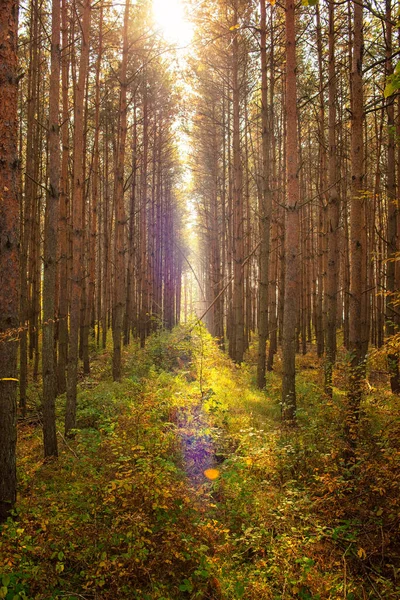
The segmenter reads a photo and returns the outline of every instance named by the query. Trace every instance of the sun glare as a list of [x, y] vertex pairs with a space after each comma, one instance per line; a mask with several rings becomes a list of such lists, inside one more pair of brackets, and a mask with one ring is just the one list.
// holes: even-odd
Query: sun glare
[[164, 36], [167, 40], [180, 46], [185, 46], [190, 43], [193, 33], [193, 26], [186, 18], [182, 0], [153, 0], [153, 9], [155, 20]]

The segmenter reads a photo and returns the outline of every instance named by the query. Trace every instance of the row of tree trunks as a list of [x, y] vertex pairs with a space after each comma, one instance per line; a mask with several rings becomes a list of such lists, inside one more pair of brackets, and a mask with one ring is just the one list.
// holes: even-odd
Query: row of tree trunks
[[[337, 351], [337, 334], [342, 328], [344, 347], [353, 355], [349, 371], [349, 420], [347, 438], [356, 428], [369, 338], [379, 346], [383, 345], [385, 320], [387, 336], [397, 332], [395, 301], [397, 291], [398, 215], [396, 193], [395, 125], [398, 120], [393, 99], [383, 100], [381, 88], [374, 87], [372, 108], [365, 110], [364, 87], [368, 85], [369, 99], [373, 85], [370, 74], [366, 85], [362, 80], [364, 12], [356, 2], [338, 6], [332, 2], [309, 9], [295, 7], [288, 1], [284, 13], [259, 1], [261, 20], [253, 46], [244, 24], [257, 17], [256, 11], [250, 14], [241, 2], [226, 3], [209, 0], [202, 8], [212, 16], [214, 38], [209, 40], [206, 57], [201, 55], [195, 70], [202, 96], [196, 103], [195, 142], [201, 145], [194, 153], [194, 165], [201, 164], [195, 183], [201, 221], [202, 280], [210, 310], [207, 323], [214, 334], [216, 314], [212, 290], [218, 287], [214, 274], [219, 273], [219, 290], [227, 281], [222, 317], [217, 313], [228, 339], [230, 356], [240, 363], [248, 344], [258, 310], [258, 386], [264, 388], [266, 369], [272, 369], [278, 340], [283, 346], [283, 418], [295, 421], [295, 351], [307, 352], [315, 340], [319, 357], [324, 357], [326, 394], [332, 395], [334, 387], [333, 373]], [[386, 13], [373, 14], [385, 33], [385, 49], [376, 63], [369, 55], [366, 70], [378, 69], [381, 82], [393, 72], [392, 16], [390, 0], [386, 1]], [[398, 354], [394, 352], [388, 356], [393, 391], [398, 380]], [[304, 50], [303, 27], [315, 39], [312, 61]], [[260, 248], [251, 266], [245, 258], [254, 246]], [[279, 67], [283, 62], [283, 39], [286, 45], [284, 78]], [[249, 46], [260, 61], [248, 62]], [[285, 95], [285, 112], [276, 98]], [[315, 10], [315, 25], [306, 16]], [[295, 115], [296, 85], [299, 111]], [[229, 53], [224, 45], [220, 40], [229, 40]], [[383, 110], [389, 127], [385, 134]], [[295, 55], [296, 42], [302, 49]], [[216, 245], [216, 237], [226, 243]], [[323, 48], [326, 35], [329, 47]]]

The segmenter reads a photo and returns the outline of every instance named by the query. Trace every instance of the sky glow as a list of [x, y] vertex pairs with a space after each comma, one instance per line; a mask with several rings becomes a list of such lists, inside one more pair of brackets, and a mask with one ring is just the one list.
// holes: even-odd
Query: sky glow
[[193, 25], [186, 19], [183, 2], [180, 0], [153, 0], [153, 10], [156, 23], [167, 41], [176, 44], [180, 47], [187, 46], [191, 41], [193, 34]]

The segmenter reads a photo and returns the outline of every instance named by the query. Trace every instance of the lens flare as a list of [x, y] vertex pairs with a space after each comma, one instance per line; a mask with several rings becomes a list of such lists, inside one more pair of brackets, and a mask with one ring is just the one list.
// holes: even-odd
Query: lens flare
[[217, 469], [209, 468], [211, 469], [206, 469], [204, 472], [205, 477], [209, 479], [210, 480], [215, 480], [219, 477], [220, 473], [221, 472]]

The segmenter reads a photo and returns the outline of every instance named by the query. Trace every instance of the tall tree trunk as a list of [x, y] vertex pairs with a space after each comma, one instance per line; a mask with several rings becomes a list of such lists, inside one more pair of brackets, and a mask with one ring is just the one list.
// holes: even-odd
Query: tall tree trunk
[[129, 0], [126, 0], [124, 19], [124, 25], [122, 59], [120, 75], [120, 98], [119, 115], [120, 116], [118, 142], [117, 159], [114, 188], [115, 232], [114, 263], [115, 267], [113, 321], [113, 381], [120, 381], [122, 372], [121, 357], [121, 343], [125, 303], [125, 226], [126, 222], [124, 200], [124, 170], [127, 122], [127, 76], [128, 42], [129, 4]]
[[136, 220], [135, 216], [136, 208], [137, 164], [137, 122], [136, 107], [134, 104], [133, 111], [133, 124], [132, 147], [132, 179], [130, 189], [129, 229], [128, 238], [128, 257], [127, 274], [126, 297], [125, 323], [124, 328], [124, 346], [129, 343], [131, 330], [134, 320], [133, 313], [135, 305], [134, 299], [135, 285], [135, 277], [134, 264], [136, 253]]
[[84, 186], [82, 212], [83, 233], [82, 242], [82, 262], [83, 274], [82, 279], [81, 302], [80, 330], [79, 337], [79, 358], [83, 361], [83, 374], [90, 374], [89, 341], [90, 317], [88, 308], [89, 284], [90, 231], [91, 209], [91, 200], [87, 183], [87, 162], [86, 157], [88, 153], [88, 126], [88, 104], [89, 82], [89, 74], [87, 74], [83, 127], [83, 155], [85, 159], [83, 162], [83, 178]]
[[[269, 343], [267, 363], [267, 370], [272, 372], [274, 357], [277, 351], [278, 339], [278, 276], [279, 252], [278, 247], [279, 243], [278, 222], [278, 207], [274, 205], [274, 215], [271, 208], [272, 234], [271, 232], [273, 253], [271, 262], [271, 247], [270, 252], [269, 268], [270, 266], [269, 285]], [[274, 24], [271, 17], [270, 32], [270, 78], [269, 82], [270, 110], [270, 134], [272, 173], [272, 186], [275, 191], [277, 187], [277, 152], [274, 133], [275, 117], [274, 98], [275, 94], [274, 53], [275, 35]], [[271, 192], [271, 201], [275, 198], [276, 191]]]
[[148, 135], [149, 127], [149, 104], [147, 92], [147, 75], [145, 71], [144, 75], [143, 92], [143, 153], [141, 175], [141, 196], [140, 219], [140, 271], [139, 275], [140, 281], [140, 296], [139, 301], [140, 305], [139, 316], [139, 334], [141, 347], [145, 347], [148, 313], [149, 309], [148, 304], [147, 255], [147, 198], [148, 160], [149, 137]]
[[296, 71], [295, 0], [287, 0], [285, 25], [286, 35], [286, 150], [287, 180], [286, 226], [285, 247], [285, 286], [283, 332], [282, 348], [283, 352], [282, 409], [282, 419], [289, 424], [294, 422], [296, 417], [295, 361], [296, 345], [296, 328], [298, 317], [298, 293], [299, 265], [299, 204], [300, 196], [298, 174], [298, 144], [296, 95], [297, 97]]
[[[239, 71], [239, 38], [238, 30], [234, 28], [232, 45], [233, 49], [232, 72], [233, 121], [232, 149], [233, 155], [233, 271], [234, 278], [233, 293], [233, 314], [234, 322], [233, 331], [235, 338], [234, 360], [238, 363], [242, 362], [245, 348], [244, 331], [244, 275], [243, 271], [244, 249], [244, 219], [243, 196], [243, 180], [240, 135], [240, 94]], [[238, 21], [237, 3], [235, 3], [234, 14], [234, 26]]]
[[326, 224], [326, 194], [327, 184], [326, 161], [325, 120], [324, 77], [323, 50], [323, 39], [319, 3], [316, 6], [316, 24], [318, 63], [319, 100], [318, 134], [319, 142], [318, 146], [319, 158], [319, 164], [317, 186], [317, 190], [319, 201], [318, 213], [319, 221], [318, 225], [317, 248], [317, 277], [318, 285], [316, 301], [315, 324], [315, 329], [317, 345], [317, 353], [318, 357], [322, 357], [324, 352], [324, 313], [323, 306], [324, 292], [326, 277], [326, 259], [327, 247]]
[[38, 12], [33, 0], [30, 7], [30, 18], [29, 31], [32, 41], [29, 54], [29, 62], [27, 92], [26, 139], [24, 202], [24, 208], [22, 216], [22, 229], [20, 263], [21, 273], [21, 283], [20, 318], [22, 330], [20, 340], [20, 406], [23, 416], [26, 411], [26, 398], [28, 378], [28, 326], [30, 314], [29, 305], [29, 283], [28, 272], [30, 243], [33, 225], [33, 196], [35, 187], [33, 166], [35, 161], [34, 157], [36, 152], [34, 146], [37, 123], [35, 116], [37, 82], [38, 72], [38, 45], [37, 41], [38, 17]]
[[329, 189], [328, 196], [328, 256], [325, 300], [326, 324], [326, 352], [325, 375], [325, 392], [332, 397], [332, 375], [336, 357], [336, 328], [337, 306], [338, 272], [339, 263], [338, 242], [339, 212], [339, 202], [337, 182], [338, 176], [336, 153], [337, 155], [336, 132], [336, 77], [335, 54], [335, 17], [333, 0], [329, 0], [329, 73], [328, 82], [329, 104], [329, 130], [328, 134], [329, 146], [328, 185]]
[[[395, 158], [395, 132], [394, 109], [394, 98], [390, 96], [387, 100], [388, 147], [387, 152], [387, 207], [388, 212], [387, 229], [387, 292], [386, 329], [389, 336], [396, 333], [397, 312], [395, 306], [396, 302], [395, 293], [399, 291], [396, 287], [395, 272], [396, 256], [398, 260], [398, 215], [399, 211], [396, 199]], [[386, 0], [386, 77], [391, 76], [393, 72], [392, 57], [393, 48], [392, 39], [392, 17], [391, 0]], [[390, 351], [388, 355], [388, 361], [391, 389], [393, 393], [400, 394], [400, 383], [399, 352]]]
[[257, 384], [260, 389], [265, 388], [266, 358], [266, 345], [268, 333], [268, 294], [269, 272], [270, 234], [272, 203], [270, 185], [270, 134], [268, 108], [267, 64], [266, 47], [266, 9], [265, 0], [260, 0], [261, 22], [260, 21], [261, 49], [261, 111], [262, 133], [262, 161], [260, 221], [260, 237], [261, 241], [260, 248], [259, 287], [259, 316], [258, 325], [259, 339], [257, 373]]
[[[92, 182], [92, 209], [89, 215], [90, 248], [89, 251], [89, 292], [88, 305], [90, 325], [94, 336], [94, 331], [97, 315], [97, 334], [99, 337], [100, 319], [100, 310], [97, 310], [96, 316], [96, 308], [101, 310], [101, 303], [96, 305], [96, 286], [100, 286], [100, 277], [96, 282], [96, 250], [100, 247], [97, 240], [101, 237], [98, 235], [99, 213], [99, 195], [100, 173], [100, 150], [99, 145], [100, 123], [100, 81], [103, 47], [103, 18], [104, 4], [102, 0], [100, 6], [99, 29], [99, 43], [96, 63], [95, 80], [95, 106], [93, 159]], [[98, 300], [102, 298], [97, 288]]]
[[68, 88], [69, 80], [68, 76], [69, 66], [67, 49], [68, 45], [68, 19], [67, 0], [62, 0], [62, 44], [63, 48], [61, 60], [62, 94], [62, 148], [59, 211], [59, 307], [58, 314], [59, 318], [58, 331], [58, 362], [57, 369], [58, 393], [64, 393], [66, 389], [66, 375], [68, 352], [68, 330], [69, 262], [68, 258], [69, 250], [68, 212], [69, 202], [68, 194], [69, 190], [69, 178], [68, 174], [69, 152], [69, 111]]
[[348, 402], [346, 420], [346, 439], [349, 446], [350, 458], [355, 446], [357, 435], [357, 428], [365, 371], [365, 361], [368, 342], [368, 331], [366, 319], [367, 309], [366, 238], [365, 205], [364, 172], [364, 156], [363, 129], [364, 117], [362, 67], [363, 53], [363, 6], [358, 1], [354, 0], [353, 4], [354, 16], [353, 28], [354, 34], [352, 66], [351, 105], [352, 116], [351, 127], [351, 147], [352, 193], [350, 211], [350, 247], [351, 251], [350, 276], [349, 339], [351, 358], [349, 381]]
[[57, 391], [56, 367], [54, 338], [55, 326], [56, 277], [57, 271], [56, 259], [57, 255], [57, 229], [59, 194], [60, 160], [59, 111], [60, 76], [60, 0], [53, 0], [52, 5], [51, 69], [50, 80], [49, 105], [49, 187], [47, 194], [45, 212], [44, 247], [43, 292], [43, 318], [44, 322], [42, 348], [43, 396], [43, 422], [44, 456], [58, 456], [55, 412], [55, 402]]
[[16, 500], [16, 434], [17, 370], [17, 353], [18, 345], [14, 338], [19, 324], [19, 233], [18, 162], [17, 148], [18, 134], [17, 116], [18, 94], [17, 59], [18, 1], [14, 0], [2, 1], [0, 16], [0, 191], [0, 416], [0, 524], [10, 515]]
[[65, 433], [69, 434], [76, 424], [76, 407], [79, 348], [79, 338], [81, 303], [82, 279], [83, 272], [82, 265], [83, 215], [84, 189], [84, 163], [85, 157], [83, 153], [84, 141], [84, 118], [85, 88], [89, 59], [89, 44], [90, 22], [91, 0], [84, 0], [82, 20], [82, 34], [81, 53], [79, 67], [79, 73], [75, 95], [74, 141], [73, 156], [73, 171], [74, 175], [73, 190], [72, 230], [72, 280], [70, 310], [70, 332], [67, 381], [67, 398], [65, 420]]
[[111, 228], [113, 220], [112, 217], [112, 211], [110, 207], [110, 190], [109, 185], [110, 177], [109, 136], [109, 131], [110, 127], [108, 119], [106, 117], [105, 130], [105, 135], [103, 139], [104, 146], [103, 150], [104, 154], [104, 182], [103, 205], [103, 269], [102, 274], [103, 288], [102, 315], [101, 319], [102, 325], [102, 348], [106, 349], [108, 325], [107, 319], [109, 308], [110, 271], [110, 246]]

